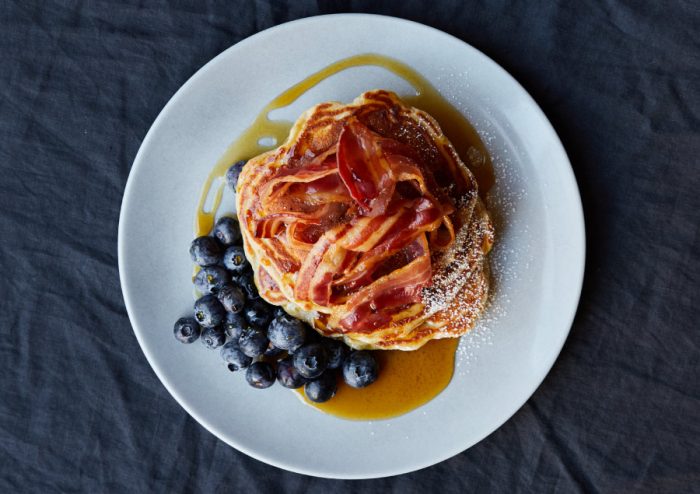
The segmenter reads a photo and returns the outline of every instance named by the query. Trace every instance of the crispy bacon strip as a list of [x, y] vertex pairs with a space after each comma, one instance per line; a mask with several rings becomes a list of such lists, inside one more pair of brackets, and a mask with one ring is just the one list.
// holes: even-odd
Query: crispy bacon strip
[[430, 257], [427, 242], [424, 235], [414, 241], [411, 245], [413, 259], [401, 268], [394, 271], [362, 289], [350, 298], [345, 304], [347, 311], [340, 324], [346, 331], [370, 331], [376, 327], [384, 324], [390, 320], [392, 311], [407, 305], [420, 302], [421, 289], [429, 283], [431, 278], [431, 268]]
[[398, 250], [425, 231], [432, 231], [437, 229], [443, 221], [443, 215], [439, 205], [427, 198], [422, 198], [414, 201], [400, 201], [393, 205], [387, 215], [376, 218], [361, 218], [356, 221], [352, 228], [340, 241], [345, 248], [361, 252], [369, 252], [369, 256]]
[[287, 244], [278, 238], [262, 239], [261, 241], [261, 245], [264, 250], [266, 255], [276, 270], [282, 273], [295, 272], [299, 270], [300, 266], [300, 262], [297, 257], [293, 255], [293, 252]]
[[335, 147], [332, 148], [312, 160], [308, 165], [300, 167], [281, 167], [275, 174], [273, 178], [263, 185], [259, 193], [260, 202], [266, 212], [281, 196], [282, 198], [289, 187], [296, 183], [307, 184], [338, 173], [334, 158], [335, 152]]
[[307, 212], [297, 212], [277, 213], [268, 215], [260, 219], [255, 220], [255, 235], [259, 238], [269, 238], [273, 237], [289, 222], [301, 222], [307, 224], [321, 224], [323, 220], [328, 214], [333, 206], [329, 203], [315, 207]]
[[394, 173], [382, 150], [380, 143], [383, 139], [355, 120], [350, 120], [341, 133], [338, 141], [337, 166], [340, 176], [348, 189], [350, 195], [359, 205], [363, 214], [371, 217], [380, 216], [384, 213], [393, 195], [396, 184]]
[[291, 222], [287, 227], [285, 231], [286, 242], [291, 248], [301, 253], [300, 258], [305, 258], [309, 251], [324, 232], [323, 228], [319, 225], [307, 224], [299, 222]]
[[[330, 266], [321, 264], [329, 262], [325, 255], [335, 243], [338, 237], [342, 236], [349, 226], [346, 225], [340, 225], [328, 231], [316, 242], [307, 255], [297, 275], [295, 290], [295, 297], [299, 300], [310, 300], [310, 293], [319, 291], [318, 287], [312, 287], [312, 284], [327, 283], [330, 285], [330, 280], [326, 280], [327, 276], [326, 273]], [[320, 275], [315, 275], [320, 265]]]

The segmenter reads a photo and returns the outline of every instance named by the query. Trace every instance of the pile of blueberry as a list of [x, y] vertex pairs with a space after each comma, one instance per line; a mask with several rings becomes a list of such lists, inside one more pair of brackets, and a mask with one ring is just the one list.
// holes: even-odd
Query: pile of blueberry
[[370, 351], [353, 351], [341, 341], [322, 337], [315, 331], [280, 308], [269, 305], [259, 295], [253, 280], [253, 274], [244, 252], [239, 224], [234, 218], [223, 217], [215, 224], [211, 236], [198, 237], [191, 243], [190, 252], [192, 259], [200, 268], [194, 279], [195, 288], [203, 295], [194, 303], [194, 317], [179, 318], [174, 327], [175, 338], [184, 343], [191, 343], [199, 338], [206, 347], [212, 349], [220, 348], [220, 354], [231, 372], [245, 370], [246, 380], [251, 386], [261, 389], [270, 387], [276, 379], [285, 388], [304, 388], [307, 398], [315, 402], [324, 402], [335, 396], [339, 373], [348, 385], [358, 388], [368, 386], [378, 378], [378, 365]]

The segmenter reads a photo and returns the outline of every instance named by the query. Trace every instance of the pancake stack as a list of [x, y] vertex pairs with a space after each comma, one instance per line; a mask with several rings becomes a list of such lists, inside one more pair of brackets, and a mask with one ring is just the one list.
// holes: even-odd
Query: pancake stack
[[276, 149], [250, 159], [244, 167], [237, 184], [237, 208], [246, 254], [254, 270], [256, 284], [263, 299], [310, 323], [321, 335], [341, 338], [353, 348], [415, 350], [432, 339], [462, 336], [474, 325], [487, 300], [489, 285], [487, 255], [493, 244], [494, 231], [487, 211], [478, 194], [477, 182], [431, 115], [405, 104], [393, 93], [377, 89], [361, 95], [350, 104], [322, 103], [304, 112], [294, 125], [286, 142]]

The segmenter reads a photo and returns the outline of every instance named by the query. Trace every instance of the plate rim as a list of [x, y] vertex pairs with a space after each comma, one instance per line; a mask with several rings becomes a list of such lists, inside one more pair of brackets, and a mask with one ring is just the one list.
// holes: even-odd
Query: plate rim
[[[120, 284], [127, 314], [134, 334], [147, 361], [161, 383], [180, 406], [198, 423], [219, 440], [252, 458], [272, 466], [296, 473], [316, 477], [338, 479], [368, 479], [394, 476], [421, 470], [446, 460], [476, 445], [501, 427], [517, 413], [537, 391], [557, 360], [569, 335], [579, 307], [585, 273], [586, 257], [586, 237], [585, 220], [580, 191], [569, 157], [559, 137], [547, 116], [527, 90], [504, 68], [487, 55], [464, 40], [431, 26], [403, 18], [376, 14], [354, 13], [339, 13], [306, 17], [273, 26], [240, 40], [222, 51], [193, 73], [175, 92], [161, 110], [149, 128], [140, 145], [129, 171], [122, 198], [118, 223], [117, 255]], [[207, 69], [231, 51], [242, 50], [258, 39], [301, 24], [339, 17], [360, 19], [369, 18], [409, 25], [413, 28], [425, 29], [438, 36], [457, 41], [471, 49], [481, 57], [484, 63], [490, 64], [517, 89], [546, 126], [555, 149], [568, 166], [562, 166], [563, 176], [577, 193], [570, 199], [571, 215], [577, 217], [576, 225], [581, 241], [580, 249], [581, 257], [576, 270], [576, 278], [572, 283], [576, 302], [567, 317], [567, 329], [561, 333], [561, 340], [553, 343], [552, 361], [547, 362], [531, 391], [517, 406], [509, 407], [504, 419], [491, 429], [483, 431], [471, 444], [447, 448], [443, 454], [426, 461], [419, 461], [401, 467], [387, 468], [384, 473], [367, 475], [347, 474], [331, 474], [308, 468], [303, 468], [270, 458], [228, 438], [203, 417], [193, 412], [181, 395], [171, 384], [157, 364], [154, 356], [144, 343], [140, 330], [135, 324], [134, 312], [131, 300], [132, 296], [125, 283], [125, 250], [126, 241], [123, 230], [128, 202], [133, 194], [134, 173], [143, 166], [143, 154], [164, 117], [191, 85], [206, 75]]]

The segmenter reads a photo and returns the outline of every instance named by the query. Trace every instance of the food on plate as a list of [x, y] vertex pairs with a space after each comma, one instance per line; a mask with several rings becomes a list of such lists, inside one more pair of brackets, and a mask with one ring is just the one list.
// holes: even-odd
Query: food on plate
[[231, 283], [225, 283], [219, 290], [217, 294], [217, 298], [224, 308], [227, 313], [238, 314], [244, 309], [246, 297], [242, 289], [239, 287]]
[[240, 227], [236, 219], [230, 217], [224, 216], [217, 221], [212, 232], [212, 236], [218, 240], [221, 245], [226, 247], [240, 243], [241, 237]]
[[347, 384], [355, 388], [363, 388], [373, 383], [378, 378], [378, 370], [376, 362], [369, 352], [365, 351], [356, 351], [344, 361], [342, 370], [344, 378]]
[[203, 236], [195, 239], [192, 243], [190, 249], [190, 254], [193, 261], [200, 266], [209, 266], [217, 264], [221, 258], [221, 245], [214, 238], [207, 236]]
[[297, 319], [282, 313], [280, 316], [274, 319], [268, 328], [268, 336], [272, 344], [279, 349], [293, 353], [303, 345], [306, 338], [306, 327], [304, 323]]
[[264, 389], [273, 385], [275, 381], [275, 371], [269, 363], [261, 361], [258, 361], [249, 366], [246, 372], [246, 381], [252, 386], [259, 389]]
[[327, 369], [328, 363], [328, 355], [324, 346], [319, 343], [314, 343], [303, 346], [293, 354], [293, 364], [302, 376], [308, 379], [313, 379], [318, 377]]
[[240, 229], [235, 218], [224, 217], [215, 224], [210, 236], [196, 238], [190, 246], [191, 258], [199, 268], [193, 279], [194, 287], [201, 296], [194, 302], [194, 317], [184, 317], [177, 320], [173, 329], [175, 338], [182, 343], [191, 343], [199, 338], [208, 349], [220, 348], [220, 356], [230, 372], [244, 371], [246, 383], [257, 389], [266, 389], [277, 381], [284, 387], [292, 389], [304, 388], [306, 398], [315, 403], [322, 403], [331, 399], [336, 393], [338, 380], [342, 379], [342, 366], [350, 350], [344, 343], [320, 336], [302, 321], [271, 305], [261, 298], [254, 283], [252, 270], [241, 244]]
[[306, 380], [293, 365], [292, 358], [291, 356], [278, 361], [277, 372], [277, 379], [280, 384], [286, 388], [295, 389], [302, 387], [306, 382]]
[[242, 352], [239, 346], [238, 339], [229, 337], [229, 341], [222, 346], [220, 353], [221, 357], [227, 365], [229, 370], [233, 372], [239, 370], [244, 369], [251, 365], [253, 361], [253, 359]]
[[215, 327], [221, 324], [225, 318], [226, 312], [224, 308], [218, 300], [215, 294], [207, 294], [197, 300], [194, 305], [194, 314], [195, 318], [202, 327], [206, 328], [211, 327]]
[[322, 403], [327, 401], [333, 397], [337, 390], [337, 381], [332, 373], [323, 373], [318, 378], [308, 381], [304, 386], [305, 396], [311, 401], [317, 403]]
[[261, 357], [267, 349], [269, 343], [266, 331], [260, 327], [254, 326], [250, 326], [244, 329], [239, 339], [239, 346], [243, 353], [253, 358]]
[[191, 343], [197, 340], [201, 333], [201, 328], [194, 318], [189, 317], [187, 318], [181, 318], [177, 320], [174, 326], [174, 335], [177, 340], [183, 343]]
[[487, 255], [493, 243], [493, 229], [488, 212], [480, 198], [476, 181], [430, 114], [404, 104], [394, 93], [379, 90], [364, 93], [350, 104], [322, 103], [306, 111], [295, 123], [285, 144], [251, 159], [242, 167], [238, 162], [228, 174], [228, 182], [235, 185], [237, 210], [245, 251], [262, 298], [314, 327], [321, 335], [340, 339], [355, 349], [416, 349], [432, 339], [457, 337], [470, 330], [483, 309], [489, 289]]
[[323, 403], [335, 397], [340, 381], [357, 392], [376, 382], [382, 370], [374, 350], [415, 350], [432, 339], [459, 337], [471, 328], [485, 305], [488, 292], [488, 269], [486, 257], [493, 243], [493, 229], [475, 180], [431, 115], [403, 104], [393, 92], [371, 90], [349, 104], [323, 103], [305, 112], [294, 125], [286, 142], [276, 149], [230, 166], [225, 182], [236, 192], [237, 218], [221, 216], [208, 235], [194, 239], [189, 252], [198, 269], [192, 281], [200, 296], [194, 304], [194, 318], [179, 318], [174, 327], [175, 338], [186, 344], [200, 338], [209, 349], [220, 348], [220, 357], [231, 372], [242, 372], [250, 386], [263, 390], [277, 382], [285, 388], [302, 389], [311, 403]]
[[227, 184], [230, 188], [235, 189], [237, 185], [237, 182], [243, 167], [246, 163], [246, 160], [240, 160], [235, 163], [228, 169], [226, 173], [225, 178]]
[[226, 249], [223, 255], [223, 265], [234, 274], [242, 274], [248, 269], [249, 265], [246, 259], [244, 249], [239, 245], [233, 245]]
[[202, 267], [195, 275], [193, 282], [196, 288], [199, 292], [204, 294], [208, 293], [215, 294], [225, 286], [229, 279], [229, 275], [225, 269], [220, 266], [213, 265]]
[[213, 326], [211, 327], [205, 327], [202, 331], [201, 336], [201, 340], [205, 347], [212, 349], [218, 348], [224, 344], [226, 340], [226, 336], [224, 331], [219, 327]]

